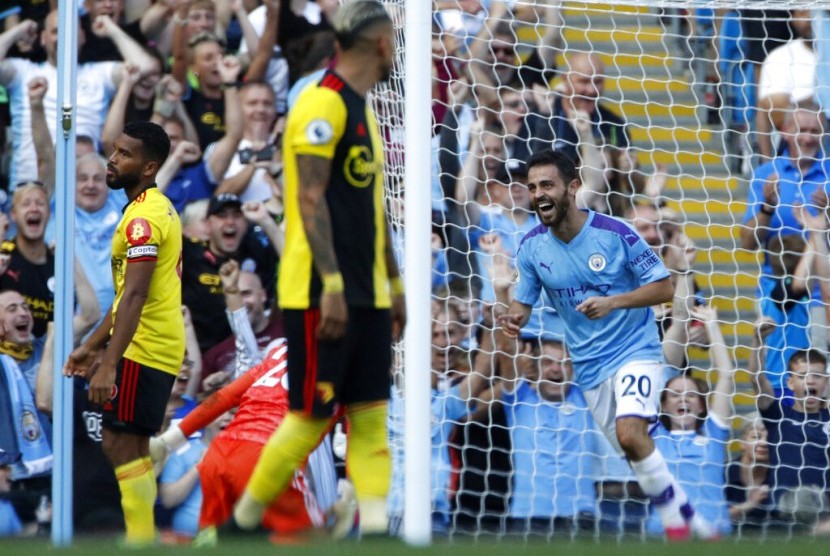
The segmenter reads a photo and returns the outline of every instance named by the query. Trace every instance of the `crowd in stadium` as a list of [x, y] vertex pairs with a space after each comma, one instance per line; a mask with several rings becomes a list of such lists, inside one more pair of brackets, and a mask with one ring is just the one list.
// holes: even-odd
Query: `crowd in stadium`
[[[626, 122], [603, 94], [606, 70], [599, 52], [569, 51], [562, 36], [569, 17], [555, 0], [517, 3], [494, 0], [434, 0], [432, 214], [432, 526], [436, 534], [477, 535], [483, 532], [544, 537], [663, 535], [663, 526], [627, 462], [602, 435], [574, 378], [562, 321], [544, 298], [515, 342], [500, 333], [499, 321], [516, 288], [516, 258], [523, 236], [540, 225], [528, 188], [528, 156], [551, 148], [573, 159], [580, 173], [577, 206], [627, 221], [671, 274], [673, 302], [654, 307], [666, 364], [654, 441], [702, 521], [695, 534], [708, 538], [771, 532], [830, 534], [830, 421], [825, 298], [830, 296], [828, 171], [824, 153], [830, 71], [820, 69], [830, 43], [819, 40], [830, 21], [825, 11], [727, 10], [684, 14], [685, 29], [717, 55], [725, 126], [736, 132], [735, 169], [751, 180], [737, 248], [763, 253], [758, 286], [758, 315], [748, 361], [738, 361], [694, 269], [697, 250], [678, 214], [665, 206], [666, 168], [640, 168]], [[159, 484], [156, 520], [170, 542], [188, 541], [198, 535], [204, 490], [217, 492], [220, 470], [201, 463], [234, 414], [254, 415], [244, 389], [258, 380], [281, 380], [283, 321], [276, 304], [276, 277], [284, 244], [282, 138], [286, 116], [303, 88], [319, 80], [338, 54], [330, 22], [340, 0], [83, 0], [80, 24], [77, 82], [74, 339], [79, 344], [113, 303], [110, 244], [127, 198], [106, 185], [107, 158], [126, 123], [148, 119], [164, 127], [172, 149], [155, 182], [180, 214], [183, 230], [182, 297], [187, 349], [167, 407], [162, 445], [152, 444]], [[50, 523], [53, 346], [58, 20], [55, 0], [22, 0], [3, 13], [0, 40], [0, 128], [5, 129], [0, 254], [0, 512], [0, 536], [35, 535]], [[101, 450], [101, 412], [87, 398], [85, 379], [74, 378], [74, 526], [80, 533], [113, 533], [124, 528], [117, 481]], [[300, 500], [265, 524], [279, 532], [325, 526], [344, 536], [354, 526], [354, 505], [343, 460], [349, 424], [343, 419], [315, 453], [288, 493]], [[404, 514], [402, 360], [395, 358], [387, 429], [393, 464], [388, 506], [390, 531], [397, 534]], [[398, 174], [388, 173], [387, 202], [400, 265], [403, 261], [403, 191]], [[754, 405], [734, 434], [736, 372], [748, 370]], [[692, 373], [688, 347], [707, 348], [712, 373]], [[400, 130], [382, 118], [389, 157], [401, 161]], [[539, 25], [537, 42], [519, 40], [517, 28]]]

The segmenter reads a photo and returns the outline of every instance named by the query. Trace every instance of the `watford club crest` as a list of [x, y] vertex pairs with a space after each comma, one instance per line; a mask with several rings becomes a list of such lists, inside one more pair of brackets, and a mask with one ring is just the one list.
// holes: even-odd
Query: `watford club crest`
[[143, 218], [134, 218], [128, 223], [126, 231], [126, 237], [129, 244], [133, 246], [137, 246], [144, 245], [151, 238], [151, 228], [149, 222]]

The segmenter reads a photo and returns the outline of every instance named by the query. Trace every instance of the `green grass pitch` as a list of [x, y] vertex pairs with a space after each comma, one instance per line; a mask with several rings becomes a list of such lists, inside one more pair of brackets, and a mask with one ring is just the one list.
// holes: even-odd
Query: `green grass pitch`
[[198, 554], [228, 554], [234, 556], [284, 555], [313, 556], [430, 556], [435, 555], [464, 556], [661, 556], [758, 556], [768, 554], [777, 556], [816, 555], [830, 554], [830, 539], [749, 539], [739, 542], [729, 539], [714, 543], [694, 542], [670, 545], [657, 541], [643, 543], [634, 541], [618, 543], [613, 541], [596, 542], [590, 541], [524, 542], [512, 540], [499, 540], [483, 537], [477, 541], [437, 541], [427, 547], [412, 547], [399, 540], [380, 540], [328, 542], [318, 541], [303, 545], [274, 545], [262, 540], [237, 540], [221, 542], [216, 549], [192, 549], [186, 546], [161, 546], [149, 549], [127, 550], [119, 548], [119, 543], [112, 538], [93, 539], [87, 538], [78, 540], [72, 547], [56, 549], [45, 539], [0, 539], [0, 553], [4, 556], [28, 556], [40, 554], [75, 556], [110, 555], [117, 553], [136, 555], [193, 553]]

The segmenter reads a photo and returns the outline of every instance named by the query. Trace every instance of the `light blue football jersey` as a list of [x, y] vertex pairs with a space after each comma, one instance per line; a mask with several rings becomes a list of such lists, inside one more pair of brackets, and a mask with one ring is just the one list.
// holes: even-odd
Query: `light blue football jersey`
[[564, 401], [555, 403], [544, 401], [527, 381], [522, 380], [515, 391], [504, 390], [502, 395], [512, 446], [513, 479], [510, 503], [510, 517], [517, 518], [575, 517], [584, 512], [595, 513], [596, 503], [594, 482], [602, 478], [597, 474], [600, 464], [598, 457], [601, 434], [595, 427], [587, 404], [578, 388], [571, 387]]
[[[715, 416], [710, 414], [699, 434], [693, 431], [684, 431], [670, 432], [660, 423], [652, 434], [656, 446], [665, 459], [670, 472], [677, 480], [686, 493], [689, 500], [696, 513], [717, 529], [720, 534], [726, 535], [732, 532], [725, 492], [725, 475], [724, 471], [728, 448], [727, 443], [731, 432], [729, 424], [721, 423]], [[652, 508], [646, 527], [649, 534], [660, 535], [664, 531], [657, 512]]]
[[573, 361], [575, 380], [582, 390], [591, 390], [612, 376], [625, 364], [632, 361], [663, 361], [662, 350], [654, 314], [650, 307], [614, 310], [604, 318], [592, 320], [576, 310], [577, 306], [589, 297], [616, 295], [632, 291], [642, 286], [668, 277], [669, 273], [656, 253], [629, 225], [617, 219], [587, 210], [588, 216], [582, 230], [567, 244], [555, 237], [545, 225], [537, 226], [522, 239], [517, 258], [519, 279], [515, 292], [515, 300], [532, 307], [543, 290], [565, 324], [565, 340]]

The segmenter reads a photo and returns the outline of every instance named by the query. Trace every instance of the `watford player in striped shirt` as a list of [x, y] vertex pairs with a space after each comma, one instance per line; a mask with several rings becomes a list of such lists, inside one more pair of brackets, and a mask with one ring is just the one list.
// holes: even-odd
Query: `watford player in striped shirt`
[[390, 459], [386, 434], [386, 417], [390, 385], [391, 343], [405, 325], [403, 288], [391, 246], [383, 197], [383, 147], [375, 117], [366, 97], [373, 85], [389, 76], [395, 55], [393, 22], [382, 4], [376, 0], [352, 0], [341, 5], [332, 22], [339, 45], [337, 64], [319, 82], [310, 84], [301, 94], [288, 117], [283, 143], [284, 160], [286, 241], [278, 278], [278, 298], [283, 314], [288, 345], [289, 413], [267, 445], [226, 530], [257, 528], [271, 500], [285, 490], [299, 466], [333, 424], [336, 414], [344, 409], [350, 424], [347, 464], [358, 500], [361, 535], [387, 532], [386, 498], [390, 482]]
[[113, 305], [99, 326], [82, 345], [71, 353], [64, 370], [66, 376], [83, 376], [89, 379], [89, 400], [103, 406], [102, 448], [114, 468], [120, 490], [128, 546], [141, 546], [156, 543], [153, 507], [157, 492], [152, 463], [149, 456], [149, 438], [160, 429], [169, 395], [184, 356], [185, 343], [181, 301], [181, 268], [182, 230], [178, 216], [171, 203], [155, 186], [156, 174], [170, 152], [169, 138], [160, 126], [147, 122], [134, 122], [127, 125], [114, 144], [114, 151], [108, 160], [106, 180], [110, 189], [124, 189], [129, 200], [112, 240], [112, 269], [116, 295]]

